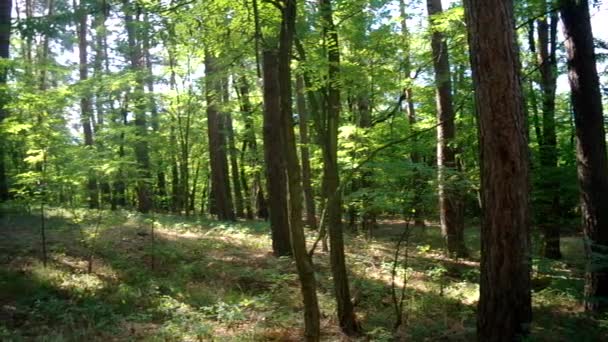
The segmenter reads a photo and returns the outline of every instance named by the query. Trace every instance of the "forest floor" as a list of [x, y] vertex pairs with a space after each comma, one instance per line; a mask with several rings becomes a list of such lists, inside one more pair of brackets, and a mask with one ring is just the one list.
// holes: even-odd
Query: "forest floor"
[[[302, 307], [298, 282], [293, 260], [272, 257], [267, 223], [258, 221], [229, 223], [164, 215], [144, 216], [128, 212], [102, 212], [82, 210], [52, 209], [47, 212], [46, 235], [48, 250], [47, 268], [41, 262], [40, 216], [36, 213], [6, 212], [0, 219], [0, 340], [75, 341], [298, 341], [302, 335]], [[437, 227], [412, 228], [408, 244], [407, 281], [404, 304], [405, 325], [401, 337], [413, 341], [473, 341], [475, 334], [475, 310], [478, 294], [479, 229], [472, 225], [466, 232], [466, 241], [471, 250], [470, 259], [454, 261], [445, 258], [441, 252], [442, 241]], [[593, 341], [608, 340], [608, 319], [590, 319], [583, 314], [580, 302], [582, 290], [583, 251], [581, 237], [569, 236], [562, 240], [564, 259], [558, 262], [534, 257], [534, 321], [529, 341]], [[391, 289], [394, 249], [405, 226], [404, 222], [384, 220], [370, 241], [357, 234], [347, 234], [347, 260], [356, 312], [367, 335], [356, 340], [391, 341], [395, 317]], [[317, 271], [319, 301], [322, 313], [323, 341], [347, 340], [337, 328], [328, 256], [319, 246], [313, 258]], [[316, 238], [316, 232], [308, 231], [309, 245]], [[397, 277], [401, 278], [404, 269], [399, 265]], [[88, 261], [92, 259], [92, 273], [88, 272]]]

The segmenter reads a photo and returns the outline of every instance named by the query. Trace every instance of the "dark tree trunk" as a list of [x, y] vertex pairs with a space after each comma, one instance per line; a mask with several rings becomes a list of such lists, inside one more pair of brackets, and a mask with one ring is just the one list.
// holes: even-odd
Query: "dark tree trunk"
[[[12, 0], [3, 0], [0, 4], [0, 124], [9, 115], [5, 107], [8, 101], [8, 95], [5, 89], [7, 78], [8, 69], [2, 59], [8, 60], [9, 56], [10, 43]], [[5, 201], [9, 199], [9, 191], [8, 180], [6, 172], [5, 157], [5, 144], [4, 137], [0, 135], [0, 202]]]
[[[81, 82], [86, 81], [88, 77], [87, 29], [87, 21], [88, 17], [86, 13], [86, 7], [80, 2], [78, 10], [75, 6], [74, 10], [81, 12], [79, 15], [78, 28], [79, 54], [79, 74]], [[92, 122], [93, 110], [90, 98], [91, 94], [82, 94], [80, 102], [81, 110], [81, 123], [83, 127], [84, 139], [85, 148], [94, 149]], [[89, 201], [89, 208], [99, 208], [99, 193], [96, 178], [93, 169], [90, 169], [87, 182], [87, 186]]]
[[272, 237], [273, 251], [276, 256], [288, 255], [292, 253], [289, 234], [289, 228], [287, 192], [286, 162], [284, 152], [285, 137], [281, 123], [281, 110], [278, 59], [276, 51], [266, 50], [263, 54], [264, 105], [264, 126], [263, 130], [265, 162], [266, 168], [270, 222]]
[[135, 91], [133, 93], [134, 115], [134, 121], [136, 129], [136, 139], [134, 146], [138, 169], [137, 192], [137, 206], [139, 212], [146, 213], [152, 209], [153, 203], [149, 184], [150, 178], [150, 165], [147, 132], [146, 103], [143, 100], [145, 80], [144, 75], [145, 67], [142, 60], [142, 52], [138, 38], [139, 14], [133, 16], [134, 8], [135, 4], [130, 4], [128, 0], [123, 0], [124, 5], [125, 19], [129, 50], [129, 55], [132, 71], [137, 73], [137, 83]]
[[531, 303], [530, 280], [531, 261], [529, 227], [529, 162], [521, 83], [519, 73], [520, 67], [514, 26], [513, 2], [501, 0], [465, 0], [465, 7], [479, 127], [482, 198], [483, 211], [481, 233], [481, 256], [480, 295], [477, 317], [478, 341], [509, 341], [520, 340], [528, 333], [531, 320]]
[[302, 185], [304, 194], [306, 213], [306, 222], [309, 227], [313, 229], [317, 229], [317, 223], [314, 196], [311, 181], [310, 153], [308, 145], [309, 145], [308, 126], [308, 112], [306, 106], [304, 80], [301, 76], [296, 79], [296, 98], [296, 102], [299, 118], [300, 142], [301, 143], [300, 152], [302, 163]]
[[[452, 145], [455, 138], [455, 114], [452, 101], [452, 86], [450, 76], [450, 70], [448, 48], [443, 33], [433, 29], [431, 42], [435, 75], [437, 107], [437, 121], [443, 123], [437, 127], [437, 155], [439, 209], [442, 233], [449, 256], [463, 257], [468, 254], [464, 243], [464, 208], [462, 199], [456, 182], [448, 180], [459, 174], [456, 163], [456, 151]], [[443, 13], [441, 0], [427, 0], [427, 7], [431, 24], [433, 24], [435, 16]]]
[[[542, 220], [541, 225], [544, 235], [543, 255], [548, 258], [555, 259], [561, 258], [560, 245], [560, 200], [559, 196], [560, 190], [558, 175], [557, 145], [555, 121], [555, 105], [557, 74], [556, 48], [557, 40], [557, 25], [558, 19], [557, 12], [551, 12], [549, 23], [546, 18], [538, 19], [538, 60], [541, 77], [541, 88], [543, 93], [542, 114], [542, 139], [540, 145], [540, 159], [543, 177], [541, 179], [540, 188], [542, 192], [541, 209]], [[547, 9], [546, 1], [543, 1], [543, 9]]]
[[221, 81], [218, 76], [217, 61], [210, 51], [206, 51], [205, 56], [205, 65], [206, 75], [205, 79], [206, 87], [208, 130], [210, 160], [211, 172], [211, 197], [212, 205], [219, 220], [228, 220], [232, 221], [236, 220], [233, 208], [231, 191], [229, 181], [226, 142], [226, 137], [224, 131], [224, 121], [218, 107], [222, 98], [222, 90]]
[[596, 67], [596, 61], [590, 17], [587, 0], [563, 0], [560, 12], [563, 24], [568, 63], [572, 105], [574, 113], [576, 132], [576, 148], [578, 175], [581, 198], [582, 224], [585, 236], [588, 262], [585, 280], [585, 311], [596, 313], [608, 311], [608, 266], [605, 261], [608, 256], [608, 166], [603, 111], [599, 80]]
[[[250, 191], [250, 187], [245, 172], [246, 161], [254, 166], [257, 164], [257, 146], [252, 117], [252, 107], [249, 96], [249, 86], [246, 77], [243, 76], [238, 79], [237, 94], [240, 94], [241, 111], [243, 116], [243, 120], [245, 124], [245, 130], [240, 159], [240, 177], [245, 203], [246, 219], [253, 219], [254, 217], [252, 206], [256, 195], [254, 191]], [[256, 180], [260, 178], [259, 171], [255, 170], [254, 177]], [[250, 154], [253, 158], [246, 158], [247, 154], [247, 147], [251, 150]]]
[[338, 164], [337, 159], [337, 141], [340, 110], [341, 105], [338, 84], [340, 60], [337, 30], [333, 23], [333, 17], [331, 0], [319, 0], [319, 12], [321, 17], [323, 34], [327, 43], [328, 75], [325, 117], [323, 153], [324, 157], [324, 186], [327, 197], [327, 220], [330, 242], [330, 260], [332, 272], [339, 324], [342, 331], [348, 335], [357, 335], [361, 329], [356, 317], [351, 299], [347, 272], [345, 262], [344, 245], [342, 223], [342, 201], [340, 189]]
[[[234, 192], [235, 202], [236, 216], [241, 218], [245, 217], [244, 210], [244, 206], [243, 193], [241, 187], [240, 176], [238, 162], [238, 151], [236, 147], [232, 116], [230, 112], [224, 113], [225, 127], [229, 152], [230, 168]], [[230, 101], [229, 96], [228, 79], [226, 79], [223, 85], [223, 101], [226, 102]]]
[[285, 0], [283, 9], [278, 56], [278, 83], [279, 87], [281, 119], [284, 143], [283, 148], [285, 159], [289, 197], [289, 229], [292, 247], [300, 282], [303, 301], [305, 326], [304, 337], [306, 341], [315, 342], [320, 340], [320, 314], [317, 297], [315, 273], [311, 259], [307, 253], [306, 241], [302, 224], [302, 186], [294, 130], [292, 103], [291, 78], [291, 53], [295, 29], [297, 0]]

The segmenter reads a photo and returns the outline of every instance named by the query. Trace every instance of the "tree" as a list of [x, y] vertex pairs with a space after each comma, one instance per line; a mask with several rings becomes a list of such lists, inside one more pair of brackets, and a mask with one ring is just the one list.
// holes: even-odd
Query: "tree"
[[[8, 62], [10, 45], [11, 23], [12, 0], [0, 2], [0, 124], [7, 117], [8, 113], [5, 107], [8, 101], [8, 92], [6, 88], [8, 68], [6, 64]], [[4, 138], [0, 136], [0, 201], [6, 201], [9, 197], [9, 192], [8, 181], [6, 173], [5, 158], [5, 143]]]
[[531, 319], [529, 210], [528, 200], [529, 186], [529, 166], [523, 100], [519, 72], [519, 61], [515, 33], [512, 1], [492, 0], [466, 0], [465, 7], [476, 103], [479, 126], [482, 204], [480, 296], [477, 317], [477, 336], [480, 341], [509, 341], [518, 340], [528, 333]]
[[219, 220], [228, 220], [232, 221], [236, 220], [232, 202], [232, 198], [229, 179], [225, 130], [225, 121], [219, 110], [219, 106], [222, 98], [222, 86], [218, 66], [218, 61], [211, 50], [207, 48], [205, 52], [205, 68], [206, 72], [205, 79], [205, 86], [207, 105], [207, 122], [208, 132], [209, 154], [211, 170], [211, 195], [212, 207]]
[[[441, 124], [437, 127], [437, 157], [439, 209], [442, 234], [447, 248], [448, 254], [452, 256], [463, 257], [468, 255], [464, 243], [464, 206], [455, 182], [449, 180], [451, 175], [458, 174], [456, 156], [456, 150], [453, 145], [455, 137], [455, 113], [452, 101], [452, 85], [450, 75], [450, 69], [448, 47], [442, 33], [432, 26], [433, 31], [431, 40], [436, 89], [437, 119]], [[431, 25], [433, 25], [435, 17], [443, 12], [441, 0], [427, 0], [427, 8]]]
[[608, 266], [606, 262], [608, 254], [608, 165], [602, 102], [596, 65], [593, 37], [587, 0], [563, 0], [560, 8], [567, 54], [572, 106], [576, 131], [576, 154], [581, 203], [582, 222], [587, 256], [587, 268], [585, 278], [585, 310], [592, 313], [605, 312], [608, 308]]
[[[79, 73], [81, 82], [86, 82], [88, 78], [87, 27], [88, 17], [84, 3], [81, 1], [78, 6], [74, 3], [74, 9], [78, 14], [78, 20]], [[92, 124], [93, 110], [91, 100], [91, 94], [89, 94], [83, 88], [83, 94], [80, 101], [81, 113], [81, 123], [83, 128], [84, 138], [84, 146], [89, 149], [93, 149], [93, 133]], [[99, 207], [99, 197], [96, 177], [92, 168], [88, 173], [87, 187], [89, 199], [89, 208], [93, 209]]]
[[319, 10], [323, 33], [327, 43], [326, 49], [327, 53], [328, 71], [325, 99], [323, 137], [323, 155], [324, 159], [323, 172], [325, 191], [327, 198], [327, 220], [330, 242], [330, 259], [333, 278], [339, 324], [342, 331], [348, 335], [357, 335], [361, 329], [356, 317], [351, 299], [344, 253], [344, 242], [342, 224], [342, 200], [341, 196], [337, 154], [338, 140], [338, 129], [341, 105], [339, 83], [340, 59], [338, 36], [333, 20], [333, 14], [331, 0], [319, 0]]

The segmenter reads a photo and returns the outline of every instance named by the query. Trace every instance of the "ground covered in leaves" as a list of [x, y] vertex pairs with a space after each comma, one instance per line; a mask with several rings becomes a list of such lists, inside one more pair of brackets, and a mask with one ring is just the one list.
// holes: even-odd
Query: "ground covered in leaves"
[[[48, 262], [45, 268], [42, 261], [39, 212], [26, 213], [23, 209], [5, 208], [0, 223], [0, 341], [38, 340], [46, 341], [299, 341], [302, 334], [302, 307], [294, 262], [288, 258], [272, 257], [267, 222], [257, 222], [220, 223], [202, 219], [161, 215], [145, 216], [129, 212], [107, 212], [55, 208], [47, 211], [46, 230]], [[466, 233], [471, 259], [451, 261], [442, 256], [439, 232], [436, 227], [412, 228], [407, 244], [407, 261], [396, 268], [396, 285], [401, 287], [404, 273], [407, 280], [404, 302], [405, 325], [398, 334], [399, 339], [418, 341], [472, 341], [475, 335], [475, 310], [478, 294], [479, 230], [472, 225]], [[582, 244], [579, 236], [563, 238], [564, 259], [558, 263], [534, 257], [534, 323], [529, 341], [598, 341], [608, 339], [608, 320], [604, 317], [592, 319], [585, 316], [579, 303], [582, 291]], [[392, 329], [396, 318], [391, 289], [395, 246], [405, 227], [404, 222], [385, 220], [369, 240], [353, 232], [347, 234], [347, 259], [356, 311], [366, 333], [356, 340], [389, 341], [396, 339]], [[322, 316], [322, 339], [328, 341], [349, 340], [338, 331], [327, 253], [318, 248], [314, 258], [319, 283], [318, 290]], [[316, 238], [316, 232], [308, 231], [309, 245]]]

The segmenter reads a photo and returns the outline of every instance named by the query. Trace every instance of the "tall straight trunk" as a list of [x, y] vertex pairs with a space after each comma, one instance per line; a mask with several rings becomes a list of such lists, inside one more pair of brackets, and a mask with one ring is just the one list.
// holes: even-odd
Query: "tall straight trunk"
[[587, 0], [562, 0], [560, 12], [563, 24], [568, 63], [572, 105], [576, 130], [576, 147], [578, 178], [580, 188], [581, 200], [582, 224], [586, 242], [587, 266], [585, 281], [585, 311], [597, 313], [608, 311], [608, 266], [606, 262], [608, 255], [608, 166], [603, 111], [599, 80], [597, 72], [592, 30]]
[[[0, 124], [8, 116], [8, 112], [5, 108], [8, 101], [8, 95], [5, 88], [7, 81], [7, 77], [8, 69], [4, 63], [9, 57], [11, 26], [12, 0], [0, 2]], [[0, 202], [5, 201], [9, 199], [9, 193], [8, 178], [6, 173], [5, 156], [5, 144], [4, 137], [0, 134]]]
[[478, 121], [481, 170], [482, 201], [483, 211], [481, 231], [480, 295], [477, 317], [477, 335], [479, 341], [511, 341], [523, 339], [529, 332], [531, 313], [530, 273], [531, 265], [529, 219], [529, 162], [520, 71], [512, 1], [498, 0], [465, 0], [465, 16], [467, 24]]
[[[448, 47], [443, 34], [432, 27], [432, 38], [431, 42], [435, 75], [437, 114], [437, 120], [441, 123], [437, 128], [437, 153], [438, 187], [439, 208], [442, 234], [449, 256], [463, 257], [468, 254], [464, 243], [464, 207], [460, 192], [455, 182], [448, 180], [459, 174], [456, 163], [456, 151], [452, 145], [455, 138], [455, 114], [453, 106]], [[443, 13], [441, 0], [427, 0], [427, 6], [430, 24], [434, 26], [434, 17]]]
[[[223, 114], [225, 122], [225, 128], [229, 153], [231, 175], [234, 192], [234, 197], [236, 216], [241, 218], [245, 217], [244, 211], [244, 207], [243, 192], [242, 194], [238, 162], [238, 151], [236, 147], [233, 124], [232, 114], [228, 111]], [[228, 79], [225, 77], [223, 84], [223, 91], [222, 95], [224, 104], [230, 102]]]
[[[412, 68], [411, 63], [411, 58], [410, 35], [407, 24], [406, 4], [404, 0], [400, 0], [401, 32], [403, 38], [404, 60], [404, 73], [409, 82], [403, 91], [403, 95], [406, 101], [406, 112], [411, 131], [414, 131], [417, 118], [415, 104], [413, 99], [412, 80], [410, 80]], [[417, 150], [417, 138], [412, 139], [413, 150], [410, 155], [410, 160], [414, 165], [413, 180], [412, 184], [414, 189], [413, 204], [415, 225], [424, 227], [425, 223], [423, 217], [424, 206], [422, 202], [424, 182], [421, 174], [418, 169], [418, 164], [422, 161]]]
[[129, 3], [129, 0], [123, 0], [125, 16], [125, 21], [129, 51], [129, 57], [132, 71], [136, 73], [136, 85], [132, 97], [134, 108], [134, 122], [136, 130], [136, 141], [134, 142], [135, 156], [137, 161], [138, 171], [137, 189], [138, 211], [146, 213], [152, 209], [153, 203], [149, 185], [150, 175], [150, 164], [147, 131], [146, 104], [144, 100], [144, 93], [145, 80], [144, 75], [145, 67], [142, 62], [142, 52], [139, 40], [138, 27], [140, 25], [138, 12], [134, 17], [133, 13], [137, 5], [133, 3]]
[[281, 120], [283, 137], [283, 148], [285, 159], [289, 197], [289, 229], [292, 247], [300, 282], [303, 301], [305, 326], [304, 337], [306, 341], [316, 342], [320, 340], [320, 314], [317, 297], [315, 273], [311, 259], [307, 253], [306, 241], [302, 224], [302, 186], [294, 130], [292, 103], [291, 74], [290, 66], [291, 62], [291, 53], [295, 29], [297, 0], [285, 0], [282, 12], [282, 20], [278, 56], [278, 75], [277, 79], [279, 87]]
[[298, 76], [296, 82], [296, 104], [299, 117], [300, 143], [301, 145], [300, 152], [302, 163], [302, 186], [304, 194], [306, 213], [306, 224], [313, 229], [317, 229], [317, 223], [314, 196], [311, 181], [311, 173], [309, 144], [308, 127], [308, 112], [306, 106], [304, 80], [302, 76]]
[[225, 220], [234, 221], [236, 219], [233, 207], [231, 191], [229, 182], [226, 143], [226, 137], [224, 131], [224, 121], [218, 107], [221, 102], [222, 92], [222, 88], [218, 73], [217, 62], [211, 51], [207, 50], [205, 53], [205, 67], [206, 73], [205, 77], [207, 109], [208, 132], [211, 175], [211, 197], [212, 205], [219, 220]]
[[268, 193], [268, 200], [273, 251], [276, 256], [292, 254], [289, 232], [289, 223], [287, 195], [286, 157], [284, 153], [285, 147], [283, 128], [281, 124], [281, 109], [278, 67], [279, 60], [276, 51], [266, 50], [263, 54], [264, 110], [264, 125], [263, 129], [265, 162]]
[[[88, 16], [86, 12], [86, 8], [82, 2], [77, 6], [74, 0], [74, 9], [79, 12], [78, 21], [79, 60], [79, 71], [80, 81], [85, 82], [88, 78], [87, 27]], [[81, 113], [81, 123], [83, 128], [84, 138], [84, 145], [86, 149], [94, 149], [92, 125], [93, 110], [91, 100], [91, 96], [85, 92], [82, 96], [80, 101]], [[99, 208], [99, 195], [96, 177], [93, 170], [90, 168], [87, 182], [87, 186], [89, 201], [89, 208]]]
[[[245, 123], [245, 130], [240, 159], [241, 168], [240, 169], [240, 174], [241, 184], [245, 201], [246, 219], [254, 219], [252, 204], [255, 201], [255, 193], [251, 191], [245, 172], [245, 165], [253, 160], [253, 165], [257, 164], [257, 146], [255, 132], [253, 127], [252, 112], [252, 107], [249, 95], [249, 85], [245, 76], [238, 77], [237, 86], [237, 93], [240, 94], [240, 105], [244, 123]], [[247, 148], [249, 148], [254, 158], [246, 158]], [[254, 174], [254, 179], [260, 179], [259, 171], [256, 170]]]
[[[540, 159], [543, 177], [541, 179], [540, 188], [542, 192], [541, 211], [542, 220], [541, 225], [544, 235], [543, 255], [548, 258], [557, 259], [561, 258], [560, 245], [560, 206], [558, 170], [556, 130], [555, 125], [555, 105], [557, 74], [556, 48], [557, 40], [557, 25], [558, 19], [557, 12], [551, 12], [549, 23], [546, 18], [539, 19], [537, 27], [538, 31], [538, 60], [541, 77], [541, 87], [543, 95], [542, 106], [542, 138], [540, 146]], [[543, 9], [547, 9], [547, 3], [543, 0]]]
[[319, 0], [320, 21], [322, 19], [322, 31], [327, 43], [328, 74], [326, 107], [325, 112], [324, 142], [323, 147], [324, 163], [323, 172], [325, 190], [327, 197], [327, 220], [330, 242], [330, 260], [337, 306], [337, 311], [340, 328], [346, 335], [357, 335], [361, 329], [356, 317], [351, 299], [348, 278], [345, 261], [344, 244], [342, 222], [342, 204], [337, 157], [338, 130], [341, 104], [340, 99], [340, 91], [338, 84], [340, 65], [339, 43], [336, 28], [333, 23], [333, 17], [331, 0]]

